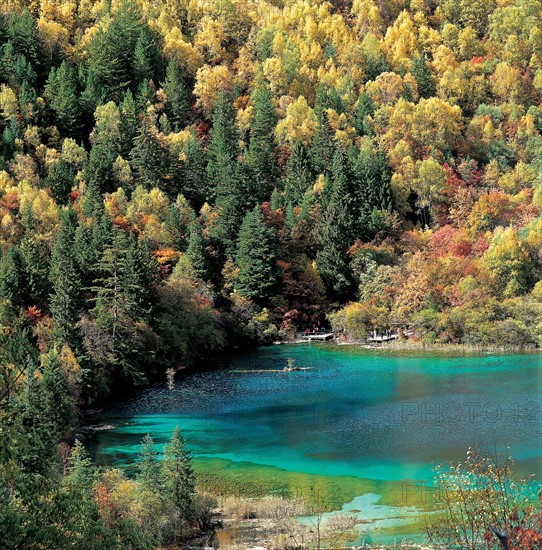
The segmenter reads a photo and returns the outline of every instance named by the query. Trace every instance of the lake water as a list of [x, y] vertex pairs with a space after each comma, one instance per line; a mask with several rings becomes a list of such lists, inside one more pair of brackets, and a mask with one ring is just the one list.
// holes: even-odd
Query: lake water
[[[172, 391], [164, 385], [149, 389], [101, 416], [99, 421], [115, 427], [97, 433], [89, 445], [100, 464], [134, 467], [142, 437], [149, 432], [160, 447], [166, 442], [175, 426], [179, 426], [195, 456], [197, 471], [228, 481], [224, 489], [231, 492], [235, 483], [242, 484], [241, 494], [254, 482], [255, 491], [279, 492], [285, 488], [292, 495], [314, 489], [314, 482], [325, 483], [326, 501], [334, 509], [355, 512], [375, 523], [365, 529], [366, 540], [375, 542], [405, 535], [416, 535], [419, 530], [412, 518], [427, 503], [434, 465], [462, 460], [468, 447], [514, 456], [519, 473], [542, 479], [542, 364], [540, 355], [462, 356], [391, 354], [330, 345], [293, 345], [267, 347], [230, 359], [226, 368], [190, 375], [178, 381]], [[290, 358], [308, 371], [280, 372]]]

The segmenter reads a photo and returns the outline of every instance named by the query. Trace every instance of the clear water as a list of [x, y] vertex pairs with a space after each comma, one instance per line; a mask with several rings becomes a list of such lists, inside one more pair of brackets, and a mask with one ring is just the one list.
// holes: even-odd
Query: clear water
[[[442, 356], [373, 353], [345, 346], [315, 345], [270, 346], [232, 359], [226, 369], [191, 375], [177, 382], [173, 390], [160, 386], [143, 391], [140, 395], [101, 416], [100, 421], [115, 427], [98, 433], [90, 443], [97, 458], [102, 464], [129, 466], [136, 461], [141, 439], [149, 432], [158, 444], [166, 442], [175, 426], [179, 425], [196, 458], [210, 457], [230, 460], [241, 472], [245, 464], [248, 477], [256, 465], [280, 468], [284, 471], [327, 476], [348, 476], [395, 483], [395, 504], [406, 508], [422, 498], [418, 488], [431, 483], [433, 466], [463, 459], [468, 446], [512, 455], [521, 474], [532, 474], [542, 480], [542, 364], [540, 355], [478, 356]], [[297, 365], [311, 370], [294, 372], [277, 372], [286, 366], [288, 357], [295, 359]], [[371, 506], [379, 499], [371, 496]]]

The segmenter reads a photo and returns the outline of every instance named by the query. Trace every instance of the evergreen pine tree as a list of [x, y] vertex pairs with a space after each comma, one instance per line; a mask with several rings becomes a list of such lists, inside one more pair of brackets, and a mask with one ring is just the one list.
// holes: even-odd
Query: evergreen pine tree
[[91, 125], [94, 113], [98, 105], [104, 104], [106, 101], [106, 96], [107, 92], [105, 88], [100, 82], [95, 72], [90, 68], [86, 68], [82, 65], [79, 66], [80, 80], [85, 84], [81, 94], [80, 101], [81, 107], [85, 114], [85, 120], [88, 125]]
[[21, 244], [21, 250], [24, 268], [24, 272], [28, 282], [29, 302], [43, 309], [46, 307], [49, 288], [48, 274], [49, 270], [49, 264], [47, 254], [47, 247], [40, 241], [36, 235], [36, 222], [31, 207], [30, 202], [25, 202], [22, 211], [22, 223], [24, 230], [24, 234]]
[[74, 489], [78, 489], [92, 499], [92, 489], [94, 474], [94, 469], [91, 461], [85, 448], [79, 439], [76, 439], [70, 455], [68, 459], [69, 463], [69, 472], [65, 479], [68, 486]]
[[330, 181], [331, 188], [324, 213], [321, 221], [317, 226], [316, 240], [321, 244], [316, 259], [319, 271], [332, 296], [341, 299], [347, 296], [353, 287], [348, 258], [348, 250], [355, 240], [356, 232], [354, 211], [355, 207], [355, 198], [352, 191], [352, 177], [349, 169], [347, 156], [342, 146], [336, 141]]
[[134, 48], [133, 61], [134, 84], [137, 86], [142, 82], [150, 80], [153, 75], [153, 65], [154, 45], [150, 36], [142, 30], [140, 32]]
[[213, 113], [213, 123], [210, 136], [210, 143], [208, 149], [207, 175], [211, 186], [211, 191], [215, 197], [225, 196], [235, 180], [237, 175], [236, 163], [238, 154], [237, 135], [234, 124], [235, 120], [235, 115], [231, 101], [225, 92], [221, 91], [218, 96]]
[[359, 213], [360, 235], [364, 239], [371, 238], [374, 234], [374, 228], [371, 228], [374, 210], [379, 210], [391, 212], [393, 208], [393, 201], [390, 184], [391, 179], [391, 175], [384, 155], [380, 153], [376, 154], [373, 150], [362, 150], [359, 155], [354, 167], [354, 171], [357, 182], [357, 199], [360, 205]]
[[88, 184], [84, 197], [82, 210], [84, 215], [88, 217], [99, 218], [103, 210], [103, 200], [98, 183], [94, 177]]
[[366, 117], [374, 115], [374, 106], [370, 95], [365, 92], [361, 92], [359, 99], [354, 126], [358, 135], [360, 136], [371, 135], [371, 130]]
[[159, 454], [154, 447], [154, 442], [150, 434], [146, 434], [142, 442], [139, 454], [138, 469], [138, 473], [137, 478], [144, 489], [152, 491], [156, 493], [161, 493], [163, 488], [162, 485], [163, 481], [160, 463], [158, 459]]
[[166, 176], [169, 169], [169, 158], [167, 152], [159, 141], [158, 132], [155, 126], [148, 117], [144, 117], [141, 122], [136, 138], [134, 140], [134, 146], [131, 152], [131, 165], [134, 170], [136, 177], [136, 181], [148, 189], [155, 187], [159, 187], [171, 196], [174, 190], [168, 189]]
[[154, 286], [158, 279], [158, 265], [145, 240], [138, 240], [134, 234], [130, 239], [128, 248], [126, 254], [126, 271], [123, 283], [128, 296], [128, 300], [134, 304], [132, 316], [133, 320], [139, 320], [144, 321], [149, 319], [150, 314], [154, 301]]
[[121, 136], [120, 153], [124, 158], [128, 158], [134, 145], [134, 141], [138, 131], [139, 124], [136, 104], [131, 90], [128, 89], [124, 94], [122, 102], [119, 107], [121, 115], [121, 119], [120, 132]]
[[79, 137], [82, 128], [81, 113], [76, 75], [73, 69], [64, 61], [58, 69], [52, 68], [45, 87], [44, 94], [50, 108], [54, 114], [54, 119], [57, 126], [61, 132], [73, 137]]
[[12, 10], [8, 19], [7, 32], [8, 39], [13, 44], [14, 50], [17, 54], [22, 54], [28, 59], [37, 73], [42, 79], [47, 73], [48, 68], [44, 58], [45, 48], [38, 28], [37, 21], [30, 12], [26, 6], [21, 11]]
[[147, 80], [143, 80], [137, 88], [135, 98], [136, 106], [139, 113], [143, 114], [147, 112], [149, 107], [154, 103], [155, 97], [155, 90], [154, 86], [151, 86], [151, 82]]
[[164, 496], [169, 499], [178, 513], [186, 518], [190, 514], [195, 494], [195, 477], [192, 465], [192, 456], [178, 427], [176, 427], [171, 437], [169, 444], [164, 446], [164, 453], [163, 457], [162, 468], [164, 479]]
[[135, 2], [123, 2], [115, 13], [110, 24], [106, 30], [100, 29], [88, 46], [88, 65], [97, 82], [99, 87], [105, 91], [107, 99], [120, 101], [123, 91], [133, 82], [133, 58], [136, 44], [143, 26], [139, 10]]
[[50, 269], [50, 278], [52, 290], [50, 297], [50, 309], [55, 321], [55, 333], [58, 340], [74, 343], [76, 331], [75, 326], [78, 320], [81, 290], [81, 281], [76, 267], [73, 253], [75, 230], [75, 213], [71, 210], [65, 210], [61, 216], [60, 227], [56, 236], [52, 253]]
[[72, 187], [74, 183], [74, 175], [68, 163], [67, 163], [62, 160], [60, 160], [50, 166], [45, 183], [49, 187], [54, 198], [57, 204], [64, 205], [68, 203]]
[[418, 93], [421, 98], [428, 98], [435, 95], [436, 91], [435, 83], [431, 74], [426, 58], [425, 53], [422, 53], [421, 56], [414, 58], [412, 65], [412, 73], [415, 78], [418, 85]]
[[84, 169], [85, 179], [89, 190], [91, 189], [99, 194], [102, 192], [112, 192], [115, 190], [116, 180], [113, 170], [113, 166], [117, 156], [116, 149], [106, 142], [98, 142], [93, 145], [90, 151], [89, 157]]
[[273, 210], [278, 210], [282, 208], [283, 204], [283, 196], [281, 192], [275, 187], [271, 195], [270, 205]]
[[330, 167], [332, 162], [334, 151], [335, 133], [329, 122], [328, 112], [322, 108], [318, 113], [318, 126], [311, 142], [309, 150], [309, 155], [313, 169], [316, 174], [325, 174], [329, 173]]
[[188, 245], [186, 253], [193, 268], [195, 276], [200, 279], [205, 280], [208, 278], [208, 269], [204, 244], [203, 233], [201, 225], [196, 220], [190, 225]]
[[92, 239], [93, 227], [82, 220], [78, 225], [75, 232], [73, 253], [75, 262], [77, 269], [80, 274], [83, 288], [88, 287], [91, 283], [91, 269], [96, 261], [95, 250], [92, 244]]
[[240, 294], [258, 302], [264, 302], [269, 299], [277, 281], [277, 268], [276, 264], [277, 254], [277, 246], [275, 230], [266, 226], [260, 206], [256, 206], [253, 211], [248, 212], [244, 219], [240, 230], [235, 264], [239, 271], [239, 275], [236, 282], [236, 289]]
[[21, 113], [24, 119], [24, 123], [28, 125], [30, 123], [34, 120], [39, 109], [38, 104], [36, 90], [26, 81], [24, 81], [21, 86], [18, 96], [18, 101]]
[[193, 133], [186, 141], [184, 153], [185, 157], [185, 162], [183, 172], [184, 177], [183, 180], [182, 193], [189, 201], [194, 210], [199, 211], [204, 202], [209, 199], [210, 192], [207, 181], [206, 174], [206, 168], [207, 160], [205, 152], [201, 146], [196, 136]]
[[210, 190], [215, 199], [215, 205], [218, 210], [218, 220], [213, 229], [213, 235], [228, 254], [234, 254], [235, 246], [233, 236], [237, 234], [247, 202], [250, 198], [245, 191], [248, 179], [239, 166], [237, 160], [238, 151], [237, 136], [234, 124], [235, 116], [231, 101], [224, 92], [220, 92], [213, 115], [213, 125], [211, 131], [211, 139], [208, 149], [207, 175], [211, 189]]
[[166, 75], [165, 80], [162, 86], [167, 96], [167, 104], [166, 109], [170, 119], [173, 123], [175, 128], [178, 130], [185, 126], [188, 121], [190, 113], [190, 108], [189, 89], [184, 79], [180, 68], [175, 60], [171, 59], [168, 64], [166, 70]]
[[285, 200], [295, 205], [299, 205], [302, 200], [304, 194], [312, 184], [314, 179], [312, 173], [308, 156], [305, 147], [299, 139], [295, 144], [290, 155], [287, 166], [284, 180]]
[[133, 360], [136, 352], [134, 341], [135, 329], [135, 323], [141, 314], [136, 298], [138, 288], [134, 282], [136, 275], [129, 273], [128, 269], [133, 269], [133, 261], [127, 262], [129, 244], [126, 235], [121, 229], [114, 228], [111, 242], [106, 243], [100, 258], [94, 268], [97, 275], [93, 282], [91, 289], [95, 295], [95, 305], [91, 311], [96, 324], [105, 336], [104, 349], [99, 350], [101, 361], [112, 367], [118, 369], [121, 374], [136, 382], [141, 382], [143, 377]]
[[10, 301], [13, 306], [22, 306], [24, 298], [23, 260], [19, 247], [12, 244], [0, 259], [0, 296]]
[[252, 98], [254, 110], [254, 118], [251, 126], [249, 146], [245, 161], [257, 183], [257, 197], [260, 201], [267, 195], [274, 184], [277, 176], [277, 169], [274, 134], [277, 118], [276, 112], [269, 89], [266, 84], [261, 84], [253, 93]]
[[75, 423], [75, 411], [66, 376], [63, 370], [59, 353], [53, 349], [42, 357], [41, 374], [37, 382], [29, 393], [28, 406], [25, 412], [25, 424], [33, 434], [34, 442], [25, 454], [24, 463], [26, 469], [33, 472], [48, 473], [50, 467], [57, 459], [57, 448], [60, 441]]

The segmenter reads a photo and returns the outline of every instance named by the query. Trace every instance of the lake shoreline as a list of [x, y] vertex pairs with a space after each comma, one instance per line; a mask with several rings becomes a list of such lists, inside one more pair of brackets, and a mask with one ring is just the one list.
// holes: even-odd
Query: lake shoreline
[[306, 340], [298, 339], [292, 339], [274, 342], [274, 345], [304, 345], [335, 346], [346, 346], [365, 350], [380, 351], [405, 352], [414, 353], [418, 352], [441, 353], [444, 355], [482, 355], [493, 354], [497, 355], [516, 354], [542, 354], [542, 348], [523, 346], [482, 346], [469, 344], [453, 343], [429, 343], [417, 342], [409, 340], [399, 341], [393, 341], [381, 343], [369, 343], [359, 340], [348, 340], [346, 341], [335, 338], [326, 342], [310, 342]]

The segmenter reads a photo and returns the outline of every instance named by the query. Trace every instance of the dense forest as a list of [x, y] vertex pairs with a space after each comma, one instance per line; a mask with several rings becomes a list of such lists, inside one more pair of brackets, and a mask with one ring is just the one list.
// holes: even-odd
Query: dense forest
[[[289, 337], [320, 322], [359, 340], [374, 330], [407, 328], [418, 341], [490, 346], [539, 346], [542, 342], [542, 13], [541, 0], [56, 0], [2, 0], [0, 12], [0, 402], [0, 540], [27, 541], [27, 547], [142, 548], [178, 535], [172, 526], [153, 531], [163, 491], [178, 495], [180, 511], [193, 510], [192, 487], [176, 487], [176, 464], [189, 469], [182, 436], [174, 434], [170, 462], [158, 468], [151, 442], [146, 442], [147, 467], [140, 482], [130, 481], [114, 470], [97, 481], [82, 445], [67, 446], [82, 408], [99, 404], [120, 389], [166, 378], [164, 373], [228, 346], [245, 346]], [[158, 510], [152, 519], [129, 498], [142, 490]], [[191, 519], [206, 517], [204, 503]], [[78, 518], [68, 530], [64, 526], [68, 518]]]

